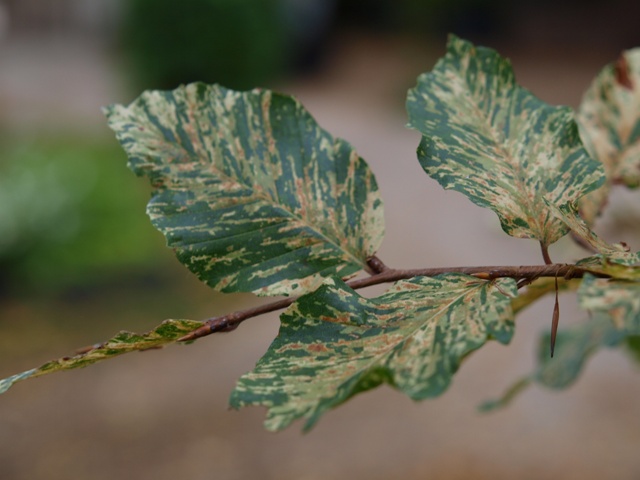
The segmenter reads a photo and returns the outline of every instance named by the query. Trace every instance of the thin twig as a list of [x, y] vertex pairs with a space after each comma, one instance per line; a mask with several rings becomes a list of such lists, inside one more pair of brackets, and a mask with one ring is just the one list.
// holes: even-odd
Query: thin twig
[[[488, 280], [500, 278], [512, 278], [516, 280], [534, 280], [541, 277], [556, 277], [561, 276], [568, 280], [574, 278], [580, 278], [586, 273], [604, 277], [609, 276], [570, 264], [551, 264], [547, 265], [517, 266], [448, 267], [415, 269], [395, 269], [386, 267], [380, 272], [364, 278], [348, 281], [347, 285], [354, 289], [358, 289], [385, 283], [422, 276], [431, 277], [446, 273], [461, 273]], [[299, 297], [289, 297], [271, 303], [221, 316], [211, 318], [204, 321], [202, 326], [190, 333], [180, 338], [178, 342], [188, 342], [218, 332], [227, 332], [236, 328], [241, 323], [250, 318], [270, 312], [286, 308], [295, 302]]]

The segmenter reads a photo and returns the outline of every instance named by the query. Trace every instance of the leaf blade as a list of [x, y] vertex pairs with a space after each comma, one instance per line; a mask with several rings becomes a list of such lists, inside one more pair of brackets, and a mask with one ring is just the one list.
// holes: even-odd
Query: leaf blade
[[617, 328], [633, 335], [640, 335], [640, 281], [618, 280], [594, 277], [586, 274], [578, 291], [578, 301], [581, 308], [591, 311], [609, 315]]
[[322, 414], [358, 394], [386, 382], [416, 400], [440, 395], [447, 388], [453, 375], [466, 355], [484, 344], [490, 337], [507, 344], [513, 334], [513, 322], [509, 295], [516, 295], [515, 282], [511, 279], [489, 282], [461, 274], [448, 274], [432, 278], [421, 277], [396, 283], [388, 292], [373, 300], [361, 297], [342, 282], [329, 280], [318, 290], [301, 298], [281, 316], [282, 325], [279, 335], [254, 370], [240, 379], [231, 397], [231, 407], [238, 408], [249, 405], [263, 405], [269, 408], [265, 425], [270, 430], [281, 430], [298, 418], [306, 418], [305, 430], [311, 428]]
[[600, 186], [604, 179], [601, 165], [589, 158], [581, 143], [572, 112], [566, 107], [553, 107], [541, 101], [516, 83], [510, 62], [491, 50], [450, 36], [447, 54], [439, 61], [431, 72], [420, 76], [416, 87], [408, 92], [407, 107], [411, 126], [424, 134], [418, 150], [419, 160], [425, 171], [445, 188], [460, 191], [476, 204], [494, 210], [500, 219], [503, 230], [510, 235], [522, 238], [534, 238], [548, 246], [568, 232], [567, 227], [553, 216], [544, 202], [544, 197], [557, 204], [575, 203], [582, 196]]
[[628, 253], [609, 256], [603, 254], [599, 254], [582, 259], [575, 265], [589, 269], [591, 272], [604, 274], [619, 280], [623, 280], [640, 281], [640, 252]]
[[586, 147], [591, 156], [603, 164], [607, 179], [606, 185], [583, 198], [580, 203], [580, 215], [591, 225], [604, 206], [611, 186], [620, 183], [632, 188], [639, 187], [640, 181], [640, 47], [622, 52], [617, 62], [610, 64], [603, 68], [593, 81], [584, 95], [578, 113], [578, 119], [583, 140]]
[[153, 224], [166, 236], [168, 245], [175, 249], [179, 260], [207, 284], [224, 292], [249, 291], [262, 295], [296, 295], [315, 288], [327, 275], [349, 276], [366, 267], [366, 261], [379, 247], [384, 231], [382, 203], [373, 173], [347, 142], [334, 138], [320, 127], [294, 98], [266, 91], [235, 92], [216, 85], [192, 84], [170, 92], [148, 91], [127, 107], [116, 105], [106, 111], [111, 126], [129, 157], [129, 165], [136, 174], [148, 176], [155, 189], [147, 210]]
[[558, 206], [546, 200], [544, 200], [550, 212], [560, 221], [564, 223], [567, 227], [575, 236], [586, 244], [591, 246], [595, 251], [616, 262], [629, 263], [634, 261], [636, 255], [630, 252], [630, 248], [623, 242], [614, 244], [610, 244], [602, 239], [590, 228], [588, 224], [580, 215], [579, 211], [574, 205], [568, 204]]

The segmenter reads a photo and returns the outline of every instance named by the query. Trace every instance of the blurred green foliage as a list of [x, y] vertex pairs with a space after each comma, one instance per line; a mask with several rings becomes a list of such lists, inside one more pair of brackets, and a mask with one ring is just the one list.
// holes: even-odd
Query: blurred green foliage
[[630, 354], [636, 361], [640, 363], [640, 336], [631, 336], [626, 339], [626, 345]]
[[125, 5], [121, 42], [122, 51], [129, 60], [129, 73], [135, 90], [176, 88], [179, 84], [202, 81], [241, 90], [272, 84], [275, 79], [292, 69], [307, 70], [318, 67], [326, 53], [331, 32], [336, 25], [344, 27], [369, 27], [381, 31], [405, 32], [422, 35], [442, 35], [451, 31], [464, 36], [484, 36], [499, 34], [505, 27], [504, 17], [510, 6], [506, 0], [184, 0], [178, 3], [171, 0], [128, 0]]
[[286, 62], [285, 35], [279, 0], [184, 0], [178, 3], [172, 0], [129, 0], [126, 4], [122, 46], [131, 63], [131, 68], [137, 88], [173, 88], [182, 83], [197, 81], [222, 84], [230, 88], [246, 89], [265, 84], [282, 72]]
[[94, 139], [85, 136], [80, 138], [52, 139], [0, 139], [0, 288], [14, 292], [35, 289], [61, 289], [74, 285], [95, 283], [123, 268], [145, 268], [158, 262], [157, 258], [169, 258], [161, 236], [152, 228], [144, 212], [149, 190], [126, 167], [126, 157], [114, 139]]
[[337, 14], [339, 22], [347, 27], [354, 25], [371, 27], [379, 31], [411, 34], [419, 38], [443, 37], [450, 33], [465, 37], [478, 38], [495, 37], [505, 33], [509, 25], [509, 17], [514, 5], [506, 0], [339, 0]]

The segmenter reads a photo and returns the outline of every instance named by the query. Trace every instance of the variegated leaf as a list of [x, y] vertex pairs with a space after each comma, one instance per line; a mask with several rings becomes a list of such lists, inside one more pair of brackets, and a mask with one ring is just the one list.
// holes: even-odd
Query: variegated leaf
[[615, 279], [624, 280], [640, 281], [640, 252], [634, 254], [628, 253], [627, 255], [610, 257], [600, 254], [585, 258], [576, 263], [577, 266], [588, 269], [592, 272], [604, 274], [608, 275]]
[[531, 374], [517, 381], [498, 399], [485, 402], [480, 408], [485, 411], [501, 408], [506, 406], [531, 383], [535, 383], [551, 389], [565, 389], [575, 382], [589, 357], [600, 349], [617, 346], [627, 338], [628, 333], [618, 329], [612, 324], [611, 320], [602, 316], [598, 316], [583, 323], [569, 328], [559, 330], [556, 339], [554, 358], [550, 357], [550, 333], [545, 334], [540, 337], [538, 345], [538, 362], [536, 370]]
[[306, 418], [306, 430], [314, 425], [323, 413], [359, 393], [386, 382], [416, 400], [440, 395], [449, 385], [463, 358], [491, 338], [508, 344], [514, 328], [510, 301], [517, 291], [514, 279], [502, 279], [489, 282], [465, 275], [452, 273], [431, 278], [421, 277], [398, 282], [382, 296], [372, 299], [363, 298], [341, 281], [329, 280], [315, 292], [302, 297], [281, 315], [281, 332], [254, 370], [240, 379], [231, 398], [231, 405], [236, 408], [251, 405], [262, 405], [268, 407], [266, 427], [271, 430], [282, 429], [298, 418]]
[[640, 186], [640, 48], [623, 52], [618, 61], [605, 67], [597, 76], [585, 94], [581, 103], [578, 115], [582, 138], [589, 153], [603, 164], [608, 181], [604, 187], [584, 197], [580, 203], [580, 215], [591, 224], [604, 205], [611, 185], [615, 183], [621, 183], [634, 188]]
[[15, 382], [60, 371], [86, 367], [91, 364], [130, 352], [160, 348], [168, 344], [176, 342], [179, 338], [202, 326], [202, 322], [187, 320], [166, 320], [156, 328], [146, 333], [139, 334], [123, 331], [104, 343], [93, 346], [84, 352], [71, 357], [65, 357], [45, 363], [41, 366], [4, 379], [0, 380], [0, 394], [6, 392]]
[[578, 291], [578, 298], [581, 308], [594, 312], [608, 314], [612, 319], [616, 327], [634, 335], [640, 335], [640, 282], [599, 278], [586, 274]]
[[348, 276], [364, 268], [367, 260], [379, 247], [384, 232], [382, 204], [373, 173], [347, 142], [334, 138], [320, 127], [294, 98], [262, 90], [235, 92], [219, 86], [196, 83], [167, 92], [148, 91], [129, 106], [112, 106], [106, 111], [111, 126], [128, 155], [130, 167], [139, 175], [147, 175], [155, 189], [147, 210], [152, 222], [166, 237], [169, 246], [174, 248], [180, 261], [212, 287], [225, 292], [248, 291], [263, 295], [298, 294], [315, 288], [326, 275]]
[[627, 263], [633, 262], [637, 255], [630, 252], [628, 246], [623, 242], [615, 244], [610, 244], [603, 240], [594, 232], [590, 228], [580, 215], [577, 208], [573, 204], [555, 205], [550, 201], [544, 200], [549, 210], [557, 219], [565, 224], [578, 239], [591, 246], [594, 250], [607, 257], [618, 262]]
[[416, 88], [409, 91], [407, 102], [410, 126], [424, 134], [418, 150], [418, 157], [425, 171], [445, 188], [462, 192], [477, 205], [493, 209], [499, 216], [504, 232], [516, 237], [538, 239], [543, 245], [549, 245], [567, 233], [568, 228], [549, 211], [544, 198], [557, 205], [575, 204], [585, 194], [599, 187], [605, 181], [602, 166], [588, 156], [582, 145], [572, 111], [567, 107], [553, 107], [541, 101], [527, 90], [517, 85], [510, 62], [491, 49], [475, 46], [452, 35], [449, 40], [447, 54], [437, 63], [432, 72], [420, 75]]

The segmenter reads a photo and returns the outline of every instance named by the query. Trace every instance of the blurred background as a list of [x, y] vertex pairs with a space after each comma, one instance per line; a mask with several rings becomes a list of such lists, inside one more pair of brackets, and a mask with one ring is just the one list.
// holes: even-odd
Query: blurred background
[[[113, 103], [129, 103], [145, 88], [171, 88], [197, 79], [239, 89], [261, 86], [295, 94], [327, 130], [350, 141], [376, 172], [386, 207], [387, 235], [379, 256], [394, 267], [540, 263], [537, 244], [504, 236], [493, 213], [476, 207], [459, 194], [444, 191], [423, 173], [414, 155], [420, 136], [405, 128], [404, 97], [419, 73], [429, 70], [444, 51], [448, 32], [495, 48], [512, 59], [518, 80], [546, 102], [576, 106], [592, 78], [623, 49], [640, 45], [640, 5], [637, 1], [363, 0], [0, 0], [0, 378], [107, 338], [122, 328], [144, 332], [165, 318], [201, 319], [258, 304], [251, 295], [215, 295], [178, 263], [144, 214], [150, 188], [126, 169], [126, 159], [106, 125], [100, 107]], [[191, 346], [129, 355], [85, 369], [21, 383], [0, 399], [0, 476], [3, 480], [88, 478], [97, 479], [281, 479], [412, 478], [451, 479], [640, 478], [640, 385], [637, 368], [621, 352], [599, 352], [574, 388], [560, 394], [532, 388], [506, 410], [492, 414], [477, 414], [476, 405], [494, 396], [532, 368], [538, 334], [549, 329], [552, 305], [544, 300], [521, 315], [511, 348], [490, 344], [465, 364], [443, 398], [416, 404], [386, 386], [359, 397], [325, 416], [311, 433], [301, 437], [299, 424], [276, 436], [262, 431], [263, 410], [227, 411], [227, 399], [236, 379], [254, 365], [278, 331], [277, 314], [252, 319], [233, 333], [210, 337]], [[605, 237], [640, 249], [638, 193], [618, 193], [599, 227]], [[584, 255], [565, 239], [550, 250], [555, 261], [572, 261]], [[571, 295], [561, 299], [563, 325], [582, 320]]]

